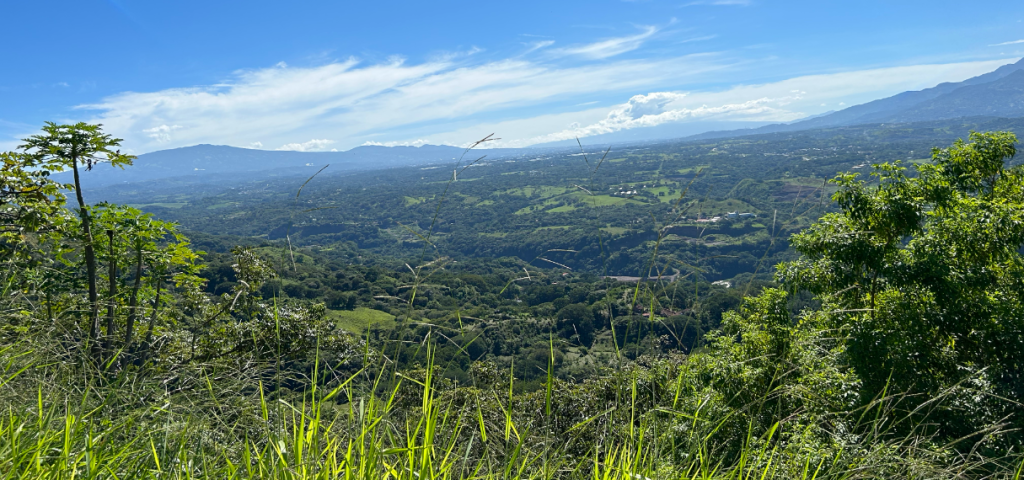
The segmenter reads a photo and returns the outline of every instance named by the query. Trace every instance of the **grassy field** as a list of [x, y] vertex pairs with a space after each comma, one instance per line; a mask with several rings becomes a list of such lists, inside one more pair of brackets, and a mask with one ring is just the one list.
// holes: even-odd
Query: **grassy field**
[[535, 231], [546, 230], [564, 230], [572, 228], [571, 226], [543, 226], [545, 227], [540, 227], [535, 230]]
[[[559, 195], [555, 197], [549, 197], [543, 200], [542, 202], [530, 205], [515, 212], [516, 215], [520, 215], [532, 213], [543, 213], [557, 211], [570, 211], [576, 208], [569, 205], [565, 205], [547, 210], [544, 209], [562, 202], [558, 198], [565, 198], [564, 195]], [[557, 210], [563, 207], [571, 207], [564, 210]]]
[[[758, 209], [740, 199], [728, 199], [726, 200], [708, 200], [699, 203], [699, 208], [702, 214], [709, 215], [719, 215], [730, 212], [737, 212], [742, 213], [746, 212], [757, 213]], [[698, 207], [695, 206], [690, 209], [694, 215], [697, 213]]]
[[333, 319], [338, 327], [348, 332], [359, 333], [365, 331], [369, 326], [374, 324], [382, 327], [389, 328], [395, 325], [394, 321], [395, 317], [388, 313], [364, 307], [359, 307], [353, 310], [328, 310], [328, 314], [329, 318]]
[[621, 227], [612, 227], [610, 226], [608, 227], [601, 228], [601, 230], [614, 236], [622, 235], [629, 231], [628, 229]]
[[573, 194], [578, 198], [584, 200], [588, 206], [596, 206], [601, 207], [606, 206], [631, 205], [641, 205], [644, 203], [637, 200], [624, 197], [605, 195], [589, 195], [583, 192], [578, 192]]
[[547, 198], [563, 194], [567, 192], [566, 187], [546, 186], [527, 187], [513, 188], [500, 193], [511, 195], [523, 196], [531, 198]]
[[569, 212], [573, 211], [577, 209], [575, 206], [571, 205], [564, 205], [559, 207], [558, 207], [547, 210], [547, 212], [552, 213], [556, 213]]
[[240, 204], [237, 202], [220, 202], [207, 206], [206, 209], [211, 210], [226, 208], [237, 206]]

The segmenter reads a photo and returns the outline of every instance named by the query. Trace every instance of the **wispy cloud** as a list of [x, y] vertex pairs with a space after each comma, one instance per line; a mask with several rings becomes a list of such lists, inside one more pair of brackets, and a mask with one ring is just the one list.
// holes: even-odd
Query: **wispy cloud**
[[617, 37], [583, 45], [571, 46], [557, 49], [553, 49], [549, 52], [556, 55], [576, 55], [592, 59], [603, 59], [638, 49], [644, 42], [658, 32], [658, 28], [653, 26], [648, 26], [643, 28], [642, 32], [631, 36]]
[[[848, 103], [861, 103], [908, 90], [917, 90], [946, 81], [959, 81], [995, 69], [1006, 61], [987, 61], [950, 64], [906, 66], [796, 77], [776, 82], [753, 85], [739, 85], [719, 91], [674, 92], [664, 91], [632, 96], [624, 103], [608, 108], [600, 108], [476, 125], [473, 131], [499, 131], [504, 140], [491, 145], [495, 147], [517, 147], [674, 123], [718, 121], [786, 122], [825, 112], [828, 104], [843, 107]], [[444, 134], [436, 134], [431, 138], [444, 139], [467, 138], [472, 132], [464, 129]]]
[[[821, 104], [858, 103], [946, 81], [958, 81], [993, 69], [1006, 61], [911, 66], [799, 77], [768, 84], [744, 85], [729, 80], [758, 65], [728, 52], [670, 57], [622, 59], [614, 56], [636, 49], [659, 33], [658, 27], [646, 27], [637, 34], [556, 49], [549, 39], [531, 45], [545, 49], [544, 55], [482, 58], [471, 51], [455, 55], [440, 55], [415, 64], [396, 56], [378, 64], [353, 58], [313, 67], [295, 67], [280, 63], [271, 67], [239, 71], [214, 85], [174, 88], [149, 92], [124, 92], [78, 108], [87, 120], [99, 123], [138, 153], [201, 143], [210, 143], [304, 151], [349, 148], [364, 144], [382, 145], [463, 144], [495, 131], [505, 140], [491, 146], [521, 146], [573, 136], [585, 136], [676, 122], [690, 122], [710, 119], [786, 121], [822, 112]], [[701, 91], [680, 92], [688, 85], [714, 85]], [[607, 106], [617, 98], [621, 105], [595, 108], [594, 101]]]
[[686, 43], [704, 41], [713, 39], [718, 37], [718, 35], [707, 35], [705, 36], [695, 37], [682, 40], [676, 43]]
[[[734, 62], [717, 56], [699, 54], [654, 60], [623, 60], [565, 67], [519, 59], [509, 59], [477, 64], [440, 60], [410, 65], [398, 58], [382, 64], [363, 65], [356, 59], [310, 68], [298, 68], [280, 64], [270, 68], [243, 71], [215, 86], [176, 88], [152, 92], [128, 92], [108, 97], [97, 103], [77, 107], [95, 113], [91, 121], [100, 122], [139, 152], [202, 143], [249, 145], [256, 141], [299, 150], [310, 139], [336, 138], [339, 147], [347, 148], [368, 141], [393, 140], [404, 137], [396, 129], [441, 125], [476, 115], [581, 98], [604, 92], [628, 92], [655, 87], [670, 82], [708, 80], [713, 73], [730, 67]], [[386, 131], [391, 138], [379, 139]]]
[[1024, 44], [1024, 39], [1020, 39], [1020, 40], [1011, 41], [1000, 43], [989, 45], [990, 46], [1002, 46], [1020, 44]]
[[551, 46], [556, 42], [552, 40], [543, 40], [541, 41], [537, 41], [527, 44], [528, 48], [524, 54], [528, 53]]
[[21, 122], [10, 121], [0, 118], [0, 151], [9, 151], [13, 150], [23, 142], [19, 139], [23, 139], [38, 133], [38, 125]]

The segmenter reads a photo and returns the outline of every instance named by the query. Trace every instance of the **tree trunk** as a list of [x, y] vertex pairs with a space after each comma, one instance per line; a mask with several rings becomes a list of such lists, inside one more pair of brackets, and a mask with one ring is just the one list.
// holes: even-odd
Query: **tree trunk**
[[106, 330], [106, 342], [109, 349], [113, 348], [115, 332], [116, 299], [117, 293], [117, 267], [116, 254], [114, 242], [114, 230], [107, 230], [106, 232], [110, 243], [109, 248], [110, 257], [108, 262], [109, 266], [108, 277], [109, 275], [109, 286], [108, 291], [109, 297], [109, 301], [107, 309]]
[[72, 156], [72, 163], [76, 194], [84, 239], [84, 249], [87, 271], [88, 292], [90, 305], [89, 330], [89, 339], [95, 349], [95, 343], [98, 339], [99, 321], [98, 310], [99, 312], [96, 271], [96, 262], [91, 229], [91, 220], [85, 204], [81, 186], [77, 158]]
[[144, 364], [148, 359], [151, 347], [155, 324], [157, 320], [161, 289], [162, 275], [158, 275], [156, 281], [156, 291], [155, 298], [153, 302], [153, 310], [144, 343], [144, 348], [145, 352], [143, 355], [142, 363]]
[[136, 260], [135, 279], [129, 302], [129, 315], [126, 322], [126, 327], [124, 343], [126, 351], [130, 351], [130, 347], [133, 339], [134, 327], [138, 314], [138, 294], [141, 286], [142, 268], [142, 250], [141, 245], [137, 245], [136, 252]]

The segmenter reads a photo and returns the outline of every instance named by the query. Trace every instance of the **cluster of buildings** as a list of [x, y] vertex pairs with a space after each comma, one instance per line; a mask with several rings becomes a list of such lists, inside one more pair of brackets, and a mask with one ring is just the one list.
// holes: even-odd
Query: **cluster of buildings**
[[[640, 189], [647, 188], [647, 184], [642, 186], [635, 186], [630, 189], [630, 187], [622, 188], [620, 187], [618, 191], [611, 194], [612, 195], [626, 195], [624, 196], [634, 195], [638, 194]], [[613, 190], [615, 187], [612, 187]]]
[[716, 216], [709, 218], [702, 217], [698, 217], [695, 221], [698, 223], [716, 223], [722, 220], [723, 218], [727, 220], [734, 220], [744, 218], [754, 217], [757, 216], [753, 213], [746, 212], [742, 213], [734, 212], [730, 212], [722, 216]]

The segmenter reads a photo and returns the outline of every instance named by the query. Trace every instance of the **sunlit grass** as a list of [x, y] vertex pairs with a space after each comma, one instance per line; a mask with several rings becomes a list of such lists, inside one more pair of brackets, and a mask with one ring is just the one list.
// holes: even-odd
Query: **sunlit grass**
[[333, 319], [338, 328], [348, 332], [359, 333], [363, 332], [373, 324], [382, 328], [390, 328], [395, 326], [395, 316], [389, 313], [364, 307], [358, 307], [352, 310], [328, 310], [328, 314], [329, 318]]
[[[749, 430], [736, 457], [723, 456], [709, 439], [729, 418], [674, 403], [671, 384], [662, 386], [668, 393], [641, 410], [637, 406], [649, 395], [636, 374], [622, 376], [617, 399], [608, 404], [609, 411], [555, 428], [553, 415], [572, 399], [559, 390], [550, 361], [543, 389], [525, 399], [512, 394], [516, 381], [510, 369], [503, 385], [459, 393], [435, 375], [433, 348], [427, 344], [427, 362], [419, 373], [400, 374], [381, 364], [369, 377], [365, 368], [324, 388], [313, 381], [301, 395], [282, 399], [260, 382], [249, 404], [232, 407], [244, 416], [226, 424], [219, 416], [230, 411], [217, 404], [214, 384], [204, 387], [215, 400], [202, 408], [186, 400], [188, 395], [126, 410], [123, 395], [132, 389], [128, 377], [106, 385], [87, 381], [58, 395], [45, 391], [50, 375], [70, 372], [59, 366], [25, 363], [33, 354], [8, 348], [3, 352], [4, 414], [0, 422], [0, 470], [6, 478], [299, 479], [686, 479], [798, 479], [913, 478], [963, 478], [960, 473], [984, 464], [948, 467], [929, 462], [927, 453], [915, 454], [911, 439], [866, 436], [855, 452], [834, 451], [804, 452], [774, 440], [791, 427], [779, 421], [761, 435]], [[568, 439], [587, 429], [606, 438], [581, 455], [563, 451]], [[1008, 459], [987, 478], [1020, 479], [1020, 460]], [[634, 419], [628, 424], [597, 426], [608, 413]], [[862, 431], [883, 433], [889, 428], [882, 416], [870, 417], [880, 425]], [[657, 433], [674, 424], [691, 433], [667, 436]], [[747, 407], [756, 410], [773, 402], [767, 396]], [[246, 423], [256, 426], [253, 437], [236, 428]], [[122, 405], [117, 411], [104, 410], [103, 404]], [[202, 389], [191, 395], [193, 403], [204, 395]], [[884, 412], [885, 402], [866, 410]], [[83, 392], [78, 398], [68, 395], [71, 391]]]

